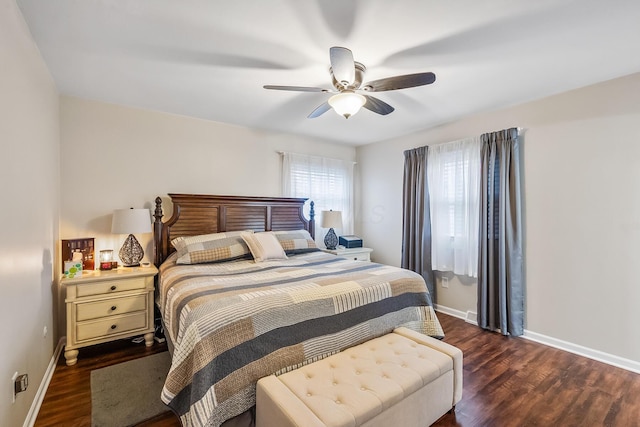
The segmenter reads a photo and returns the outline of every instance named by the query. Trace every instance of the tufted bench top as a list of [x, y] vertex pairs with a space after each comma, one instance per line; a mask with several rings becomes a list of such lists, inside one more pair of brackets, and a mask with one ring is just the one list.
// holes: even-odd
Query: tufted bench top
[[[461, 372], [462, 354], [457, 348], [405, 328], [398, 328], [394, 332], [345, 350], [332, 356], [276, 377], [272, 376], [260, 380], [264, 386], [269, 386], [269, 382], [278, 381], [286, 387], [282, 392], [290, 407], [286, 410], [295, 412], [295, 405], [302, 404], [312, 412], [321, 426], [360, 426], [448, 372], [454, 370], [455, 355], [459, 356], [459, 388], [457, 401], [455, 394], [451, 397], [451, 407], [461, 398]], [[314, 425], [310, 419], [308, 425]]]

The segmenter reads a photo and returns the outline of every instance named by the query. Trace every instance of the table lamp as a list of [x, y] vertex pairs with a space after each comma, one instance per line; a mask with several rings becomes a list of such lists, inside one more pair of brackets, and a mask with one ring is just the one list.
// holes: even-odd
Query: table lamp
[[138, 266], [144, 256], [144, 252], [142, 247], [133, 234], [136, 233], [151, 233], [151, 228], [150, 211], [147, 209], [137, 209], [132, 208], [128, 209], [120, 209], [114, 211], [112, 221], [112, 234], [129, 234], [119, 252], [120, 259], [125, 267], [131, 267]]
[[327, 249], [331, 250], [335, 250], [338, 244], [338, 238], [335, 233], [334, 228], [342, 228], [342, 222], [341, 211], [336, 211], [331, 210], [327, 211], [322, 211], [322, 220], [321, 227], [325, 228], [329, 228], [329, 230], [325, 236], [324, 243]]

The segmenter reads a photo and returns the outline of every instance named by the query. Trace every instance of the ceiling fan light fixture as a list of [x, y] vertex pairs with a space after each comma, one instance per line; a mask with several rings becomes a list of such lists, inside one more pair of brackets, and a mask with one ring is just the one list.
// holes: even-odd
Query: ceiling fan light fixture
[[352, 91], [344, 91], [331, 97], [328, 101], [329, 105], [333, 108], [336, 113], [343, 116], [347, 119], [358, 112], [366, 102], [366, 98], [364, 96], [357, 94]]

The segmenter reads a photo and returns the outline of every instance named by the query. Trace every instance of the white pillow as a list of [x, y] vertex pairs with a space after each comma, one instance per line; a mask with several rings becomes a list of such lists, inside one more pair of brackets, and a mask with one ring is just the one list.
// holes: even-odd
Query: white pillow
[[243, 233], [240, 235], [249, 248], [254, 258], [255, 262], [260, 262], [268, 260], [287, 259], [287, 256], [277, 238], [272, 232], [250, 233]]

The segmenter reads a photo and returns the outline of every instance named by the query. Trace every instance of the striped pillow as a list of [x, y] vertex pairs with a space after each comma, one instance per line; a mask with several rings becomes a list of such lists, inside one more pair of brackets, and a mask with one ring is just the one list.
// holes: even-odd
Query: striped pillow
[[232, 232], [218, 233], [185, 237], [179, 237], [171, 241], [172, 245], [176, 248], [178, 255], [177, 264], [195, 264], [213, 262], [218, 262], [251, 258], [251, 252], [241, 236], [242, 231], [236, 231]]
[[292, 231], [277, 231], [273, 232], [287, 255], [291, 255], [308, 252], [319, 251], [314, 240], [313, 240], [308, 231], [304, 229]]

